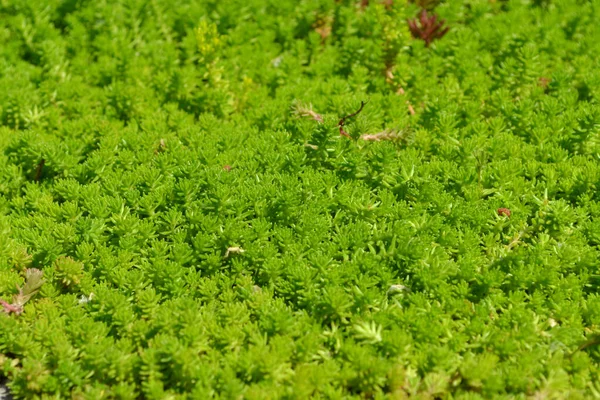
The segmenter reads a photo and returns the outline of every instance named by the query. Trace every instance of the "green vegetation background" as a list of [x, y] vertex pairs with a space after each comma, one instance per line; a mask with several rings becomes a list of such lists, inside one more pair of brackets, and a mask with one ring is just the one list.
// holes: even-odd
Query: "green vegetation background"
[[[182, 0], [0, 0], [0, 296], [5, 302], [0, 317], [0, 368], [16, 398], [75, 399], [197, 399], [522, 398], [600, 398], [600, 310], [598, 246], [600, 242], [600, 1], [569, 0], [472, 0], [444, 2], [433, 8], [451, 30], [428, 46], [411, 36], [406, 19], [416, 17], [419, 6], [398, 1], [268, 0]], [[345, 124], [351, 139], [339, 135], [338, 120], [369, 100], [363, 111]], [[44, 284], [30, 301], [17, 287], [37, 288], [33, 268], [43, 271]], [[11, 302], [25, 303], [23, 313], [10, 312]]]

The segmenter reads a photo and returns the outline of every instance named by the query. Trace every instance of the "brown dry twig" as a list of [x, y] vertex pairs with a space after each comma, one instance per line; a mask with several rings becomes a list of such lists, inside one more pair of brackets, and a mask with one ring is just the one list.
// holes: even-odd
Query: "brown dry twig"
[[42, 158], [39, 162], [36, 169], [35, 181], [38, 182], [40, 181], [42, 174], [43, 168], [45, 164], [45, 159]]
[[577, 352], [585, 349], [592, 346], [600, 345], [600, 334], [593, 334], [590, 339], [580, 345], [576, 350], [572, 352], [569, 356], [570, 357]]
[[347, 119], [352, 118], [358, 115], [362, 111], [364, 107], [368, 102], [361, 101], [361, 104], [359, 109], [355, 112], [346, 116], [342, 117], [338, 123], [339, 131], [340, 131], [340, 135], [350, 138], [351, 137], [343, 128], [345, 124]]

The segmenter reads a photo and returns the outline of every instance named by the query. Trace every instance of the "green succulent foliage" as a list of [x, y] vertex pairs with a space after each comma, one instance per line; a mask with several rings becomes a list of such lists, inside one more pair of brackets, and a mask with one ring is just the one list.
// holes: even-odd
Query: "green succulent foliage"
[[84, 266], [80, 261], [74, 260], [69, 257], [61, 256], [54, 262], [53, 267], [53, 271], [54, 275], [58, 282], [67, 287], [78, 285], [81, 281], [84, 270]]
[[[600, 397], [600, 265], [600, 104], [600, 4], [596, 1], [324, 1], [179, 1], [110, 0], [105, 2], [16, 0], [0, 2], [0, 299], [12, 299], [20, 288], [28, 298], [21, 314], [0, 312], [0, 371], [15, 398], [139, 399], [222, 399], [589, 398]], [[432, 9], [451, 27], [447, 35], [427, 46], [411, 37], [405, 21], [418, 13], [418, 5]], [[340, 119], [355, 112], [362, 101], [369, 101], [362, 111], [343, 123], [349, 138], [340, 135]]]

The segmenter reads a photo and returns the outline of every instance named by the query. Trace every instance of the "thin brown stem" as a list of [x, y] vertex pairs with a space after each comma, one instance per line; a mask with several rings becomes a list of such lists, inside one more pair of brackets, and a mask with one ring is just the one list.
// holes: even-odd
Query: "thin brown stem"
[[350, 138], [351, 137], [343, 128], [345, 124], [347, 119], [352, 118], [356, 116], [360, 113], [361, 113], [364, 107], [368, 102], [361, 101], [361, 104], [359, 109], [355, 112], [341, 118], [338, 124], [340, 135]]
[[38, 182], [40, 181], [42, 174], [43, 168], [45, 164], [45, 159], [42, 158], [38, 164], [36, 170], [35, 181]]

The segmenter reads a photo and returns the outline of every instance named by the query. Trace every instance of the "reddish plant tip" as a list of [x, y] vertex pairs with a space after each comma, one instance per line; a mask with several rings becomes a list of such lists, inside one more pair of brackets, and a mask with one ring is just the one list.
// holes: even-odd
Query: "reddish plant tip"
[[540, 77], [538, 81], [539, 86], [540, 86], [543, 88], [547, 88], [549, 84], [551, 81], [551, 79], [546, 77]]
[[510, 209], [506, 208], [498, 208], [497, 213], [499, 214], [497, 215], [509, 217], [511, 216], [511, 212]]
[[428, 15], [427, 11], [423, 9], [418, 16], [419, 17], [407, 21], [412, 35], [415, 39], [422, 39], [428, 48], [432, 40], [441, 38], [449, 31], [449, 27], [444, 27], [445, 21], [444, 19], [438, 20], [438, 17], [434, 14]]
[[8, 314], [13, 313], [17, 315], [21, 314], [23, 311], [23, 307], [20, 305], [10, 304], [4, 300], [0, 299], [0, 304], [2, 307], [4, 312]]
[[223, 167], [223, 171], [224, 170], [228, 172], [233, 168], [229, 165], [224, 165]]
[[339, 126], [339, 129], [340, 135], [348, 138], [352, 138], [351, 137], [343, 128], [343, 126]]

